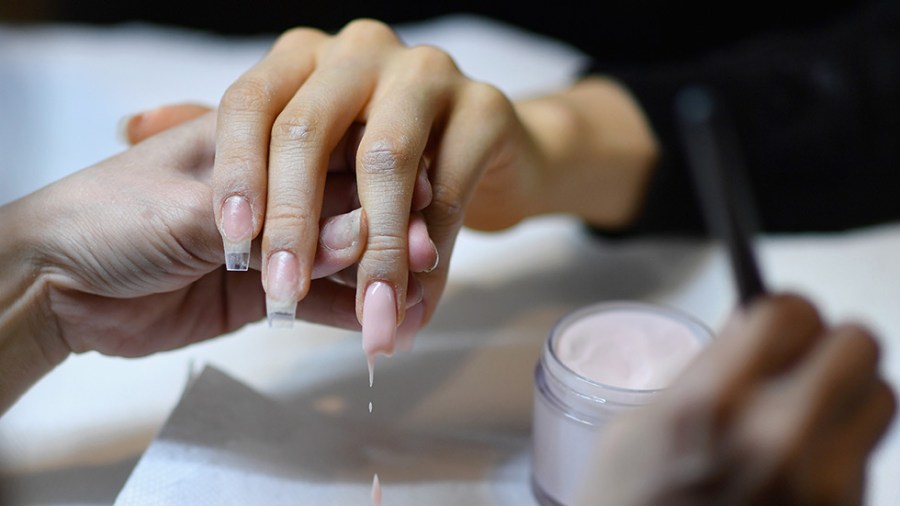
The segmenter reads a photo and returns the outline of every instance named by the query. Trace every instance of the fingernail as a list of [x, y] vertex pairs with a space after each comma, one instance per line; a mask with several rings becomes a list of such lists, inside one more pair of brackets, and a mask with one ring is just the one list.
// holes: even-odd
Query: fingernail
[[355, 246], [359, 238], [360, 220], [361, 209], [357, 209], [349, 213], [330, 218], [324, 223], [320, 236], [320, 240], [324, 246], [333, 251], [345, 249]]
[[433, 190], [428, 175], [426, 162], [423, 157], [420, 162], [415, 185], [414, 190], [412, 206], [413, 210], [420, 211], [430, 205], [433, 198]]
[[440, 259], [439, 252], [436, 246], [433, 241], [429, 239], [430, 244], [434, 251], [435, 260], [432, 266], [425, 270], [424, 273], [429, 273], [433, 271], [438, 267], [440, 263]]
[[249, 267], [252, 229], [252, 211], [248, 201], [242, 196], [234, 195], [226, 199], [222, 207], [221, 228], [227, 271], [247, 271]]
[[278, 251], [270, 256], [267, 265], [266, 304], [269, 327], [281, 327], [288, 328], [292, 327], [294, 322], [297, 302], [297, 289], [299, 277], [299, 268], [298, 263], [294, 255], [287, 251]]
[[393, 287], [386, 282], [376, 281], [368, 286], [363, 304], [362, 327], [362, 344], [367, 357], [373, 357], [377, 352], [389, 355], [393, 352], [395, 338], [397, 330], [397, 316], [396, 297]]
[[116, 129], [116, 137], [124, 145], [128, 146], [132, 145], [131, 139], [129, 137], [128, 133], [130, 125], [134, 122], [139, 122], [142, 118], [142, 114], [134, 114], [132, 115], [127, 115], [123, 117], [117, 122]]
[[418, 304], [424, 297], [424, 288], [420, 280], [412, 273], [410, 272], [407, 283], [409, 288], [408, 288], [406, 305], [408, 309]]
[[399, 327], [397, 331], [396, 342], [397, 350], [401, 352], [408, 352], [412, 349], [414, 338], [419, 329], [424, 316], [425, 308], [425, 304], [421, 302], [407, 310], [404, 322]]

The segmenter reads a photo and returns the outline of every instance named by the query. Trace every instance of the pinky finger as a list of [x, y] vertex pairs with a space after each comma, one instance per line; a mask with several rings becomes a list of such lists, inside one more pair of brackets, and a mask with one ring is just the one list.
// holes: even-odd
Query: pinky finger
[[413, 212], [410, 216], [408, 231], [409, 257], [409, 271], [418, 273], [422, 272], [427, 273], [436, 269], [439, 263], [439, 254], [435, 244], [430, 237], [425, 219], [421, 213], [417, 212]]

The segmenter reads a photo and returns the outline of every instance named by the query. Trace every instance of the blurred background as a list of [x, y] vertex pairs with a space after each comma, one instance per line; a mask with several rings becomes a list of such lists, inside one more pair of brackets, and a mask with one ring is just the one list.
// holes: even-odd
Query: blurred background
[[807, 26], [846, 14], [859, 3], [853, 0], [821, 0], [812, 9], [804, 2], [761, 0], [752, 2], [628, 0], [597, 2], [562, 1], [531, 3], [508, 0], [458, 0], [439, 2], [399, 0], [346, 0], [338, 2], [303, 2], [279, 0], [255, 1], [226, 0], [215, 2], [169, 0], [136, 0], [115, 2], [100, 0], [8, 0], [0, 4], [0, 22], [69, 22], [107, 25], [134, 21], [182, 27], [231, 35], [254, 35], [279, 33], [290, 27], [304, 25], [334, 31], [356, 17], [372, 17], [393, 24], [417, 21], [447, 14], [468, 13], [488, 17], [567, 42], [583, 50], [603, 47], [602, 58], [610, 64], [661, 61], [688, 56], [699, 47], [738, 41], [762, 27], [775, 31]]
[[[191, 101], [214, 105], [226, 87], [264, 54], [278, 34], [293, 26], [313, 26], [332, 32], [356, 17], [375, 17], [396, 26], [407, 42], [437, 43], [449, 51], [468, 75], [489, 81], [515, 96], [566, 83], [584, 63], [585, 52], [610, 69], [690, 59], [706, 44], [739, 44], [756, 28], [774, 32], [807, 27], [845, 15], [858, 4], [851, 0], [825, 0], [811, 8], [804, 2], [760, 0], [754, 2], [617, 0], [591, 4], [564, 0], [527, 7], [512, 0], [432, 2], [346, 0], [342, 2], [139, 0], [0, 0], [0, 205], [126, 148], [115, 136], [115, 123], [126, 115], [167, 103]], [[305, 328], [303, 339], [252, 326], [233, 335], [186, 349], [138, 360], [118, 359], [92, 354], [73, 356], [39, 384], [0, 421], [0, 470], [14, 473], [18, 505], [109, 505], [182, 394], [189, 368], [198, 363], [212, 362], [259, 391], [287, 396], [308, 387], [308, 364], [319, 363], [322, 349], [339, 345], [337, 359], [360, 359], [355, 335]], [[549, 222], [494, 236], [463, 233], [454, 261], [454, 285], [443, 318], [433, 325], [423, 343], [453, 342], [465, 350], [480, 347], [487, 329], [512, 342], [540, 342], [553, 319], [569, 308], [603, 297], [643, 298], [683, 307], [716, 328], [729, 307], [726, 261], [700, 244], [642, 242], [617, 244], [583, 238], [578, 224]], [[856, 234], [775, 238], [762, 244], [762, 261], [773, 286], [814, 294], [829, 316], [858, 315], [888, 336], [900, 336], [898, 312], [900, 229], [886, 228]], [[900, 505], [896, 475], [900, 465], [900, 431], [895, 429], [873, 465], [872, 505]], [[420, 23], [458, 12], [488, 17], [529, 32], [479, 24], [479, 18], [456, 18], [457, 23]], [[900, 340], [886, 347], [887, 368], [894, 383], [900, 385]], [[353, 393], [363, 384], [364, 364], [358, 363], [343, 384]], [[532, 363], [525, 361], [520, 372], [526, 386]], [[495, 322], [514, 322], [501, 332], [493, 328]], [[386, 366], [380, 377], [393, 377]], [[397, 371], [395, 382], [408, 379]], [[476, 311], [495, 311], [474, 318]]]

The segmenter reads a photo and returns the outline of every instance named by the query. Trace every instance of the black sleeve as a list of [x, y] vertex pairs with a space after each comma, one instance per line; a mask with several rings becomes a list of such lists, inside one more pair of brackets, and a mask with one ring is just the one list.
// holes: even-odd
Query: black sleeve
[[684, 85], [701, 83], [712, 87], [727, 100], [735, 120], [751, 194], [755, 199], [762, 228], [769, 232], [841, 230], [900, 219], [900, 1], [870, 2], [867, 7], [831, 26], [824, 26], [805, 33], [771, 34], [686, 61], [613, 68], [594, 62], [590, 71], [617, 78], [629, 88], [643, 108], [662, 146], [662, 159], [651, 183], [643, 213], [626, 233], [698, 234], [704, 230], [673, 118], [673, 97]]

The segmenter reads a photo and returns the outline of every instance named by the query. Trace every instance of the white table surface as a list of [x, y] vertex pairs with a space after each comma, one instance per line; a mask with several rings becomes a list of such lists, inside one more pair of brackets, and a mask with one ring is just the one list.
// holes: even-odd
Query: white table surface
[[[368, 390], [358, 334], [302, 323], [289, 330], [274, 330], [257, 323], [218, 339], [146, 358], [122, 359], [88, 353], [71, 357], [33, 388], [0, 421], [0, 463], [14, 504], [112, 504], [134, 465], [181, 396], [190, 371], [209, 363], [257, 390], [298, 408], [352, 405], [347, 416], [370, 416], [383, 423], [527, 438], [530, 423], [531, 375], [537, 351], [553, 322], [567, 311], [599, 300], [634, 299], [667, 303], [692, 313], [713, 328], [720, 327], [735, 299], [726, 261], [718, 250], [699, 242], [647, 238], [620, 242], [587, 238], [577, 222], [562, 216], [530, 221], [503, 233], [485, 234], [464, 230], [459, 239], [444, 300], [432, 323], [420, 334], [414, 352], [378, 362], [375, 390]], [[125, 148], [115, 137], [115, 124], [122, 116], [164, 103], [194, 101], [214, 104], [230, 82], [261, 57], [273, 38], [233, 39], [159, 27], [132, 25], [105, 29], [77, 26], [0, 27], [0, 203], [6, 202]], [[774, 289], [797, 290], [818, 302], [829, 320], [853, 318], [868, 324], [884, 337], [884, 369], [895, 386], [900, 383], [900, 223], [843, 233], [761, 237], [759, 248], [764, 275]], [[567, 82], [582, 60], [579, 54], [554, 42], [474, 20], [452, 19], [400, 29], [408, 41], [440, 44], [453, 54], [465, 73], [492, 82], [516, 97]], [[900, 505], [900, 429], [896, 423], [873, 457], [867, 505]], [[368, 399], [378, 407], [373, 414], [363, 413]]]

